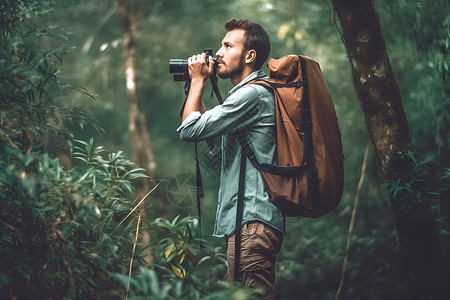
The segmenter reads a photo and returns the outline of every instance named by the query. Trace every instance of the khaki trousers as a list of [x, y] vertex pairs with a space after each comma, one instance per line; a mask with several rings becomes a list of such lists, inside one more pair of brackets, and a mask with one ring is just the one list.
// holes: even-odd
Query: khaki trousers
[[[274, 293], [275, 271], [275, 265], [276, 255], [280, 250], [283, 240], [283, 233], [261, 222], [253, 221], [242, 226], [241, 231], [240, 276], [239, 280], [244, 287], [263, 289], [264, 293], [264, 299], [273, 299]], [[228, 277], [228, 281], [234, 282], [235, 254], [235, 234], [226, 237], [227, 247]]]

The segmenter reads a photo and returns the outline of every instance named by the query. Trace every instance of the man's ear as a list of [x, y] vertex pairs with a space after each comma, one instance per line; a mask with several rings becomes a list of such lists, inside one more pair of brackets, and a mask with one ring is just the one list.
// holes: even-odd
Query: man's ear
[[256, 55], [257, 55], [255, 50], [251, 49], [252, 50], [247, 51], [246, 58], [245, 57], [245, 62], [246, 64], [250, 64], [254, 63], [255, 59], [256, 59]]

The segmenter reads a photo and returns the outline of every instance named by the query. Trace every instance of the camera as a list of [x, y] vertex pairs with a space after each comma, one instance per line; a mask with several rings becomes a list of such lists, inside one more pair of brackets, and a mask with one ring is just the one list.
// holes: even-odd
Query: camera
[[[188, 68], [188, 60], [182, 59], [170, 59], [169, 64], [169, 73], [173, 75], [174, 82], [175, 81], [189, 81], [190, 79]], [[214, 55], [213, 54], [213, 50], [211, 49], [205, 49], [204, 52], [207, 55], [206, 60], [207, 65], [209, 62], [209, 57]], [[216, 72], [217, 68], [217, 58], [213, 58], [215, 64], [214, 65], [214, 72]]]

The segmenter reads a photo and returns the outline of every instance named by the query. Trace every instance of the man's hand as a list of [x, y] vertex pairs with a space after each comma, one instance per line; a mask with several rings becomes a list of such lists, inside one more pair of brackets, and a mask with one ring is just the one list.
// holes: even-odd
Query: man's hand
[[202, 53], [204, 54], [195, 55], [189, 58], [188, 61], [189, 74], [191, 78], [190, 90], [186, 101], [185, 106], [183, 113], [182, 120], [184, 121], [189, 114], [194, 111], [200, 111], [198, 112], [203, 113], [207, 110], [201, 98], [202, 94], [206, 81], [210, 78], [214, 71], [214, 62], [212, 58], [213, 57], [209, 57], [209, 65], [206, 64], [206, 53]]
[[214, 71], [214, 62], [211, 56], [209, 58], [208, 66], [206, 63], [206, 53], [202, 53], [202, 54], [195, 55], [189, 58], [188, 61], [189, 74], [190, 76], [192, 81], [201, 80], [201, 81], [205, 81], [209, 79], [213, 73]]

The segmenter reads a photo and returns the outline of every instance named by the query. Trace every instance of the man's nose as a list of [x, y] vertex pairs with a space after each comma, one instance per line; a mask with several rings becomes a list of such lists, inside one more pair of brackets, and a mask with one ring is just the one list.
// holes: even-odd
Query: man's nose
[[222, 57], [221, 53], [222, 51], [222, 47], [216, 52], [215, 56], [220, 57]]

